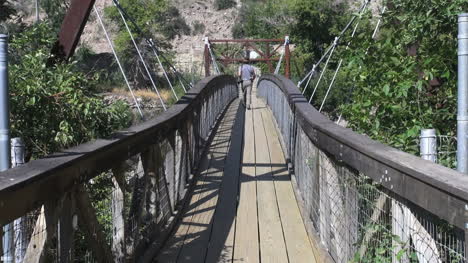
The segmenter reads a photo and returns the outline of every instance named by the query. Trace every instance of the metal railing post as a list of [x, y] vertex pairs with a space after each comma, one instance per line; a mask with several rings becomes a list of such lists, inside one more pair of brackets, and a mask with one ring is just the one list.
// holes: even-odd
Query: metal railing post
[[36, 23], [39, 23], [40, 21], [40, 14], [39, 16], [40, 9], [39, 11], [40, 7], [39, 1], [41, 0], [35, 0], [35, 15]]
[[6, 170], [10, 168], [10, 152], [9, 123], [9, 102], [8, 79], [8, 64], [7, 60], [8, 52], [7, 35], [0, 34], [0, 171]]
[[468, 13], [459, 14], [458, 21], [458, 94], [457, 133], [457, 170], [466, 174], [468, 171], [468, 159], [467, 155], [468, 147]]
[[422, 159], [428, 160], [435, 163], [437, 162], [437, 139], [436, 130], [434, 129], [423, 129], [422, 131], [421, 129], [420, 142], [420, 154]]
[[[457, 116], [457, 170], [462, 173], [467, 174], [468, 170], [468, 160], [467, 156], [468, 146], [468, 13], [459, 14], [458, 21], [458, 94], [457, 101], [458, 105]], [[465, 239], [465, 254], [468, 253], [468, 222], [465, 222], [465, 227], [464, 231]], [[468, 204], [465, 204], [465, 216], [468, 212]]]
[[204, 42], [204, 61], [205, 73], [205, 77], [209, 77], [211, 75], [210, 70], [211, 61], [210, 58], [209, 45], [209, 41], [208, 37], [205, 37]]
[[285, 52], [285, 77], [289, 79], [291, 78], [290, 67], [291, 54], [290, 49], [290, 41], [289, 36], [286, 36], [285, 39]]
[[[0, 171], [4, 171], [10, 168], [11, 163], [10, 154], [10, 136], [9, 105], [8, 75], [8, 36], [5, 34], [0, 34]], [[2, 262], [13, 262], [12, 239], [12, 225], [10, 224], [3, 227], [3, 232], [4, 234], [2, 238], [3, 246], [3, 251]]]
[[[23, 216], [15, 220], [12, 225], [13, 231], [11, 231], [11, 237], [14, 241], [14, 249], [11, 253], [12, 257], [14, 252], [14, 256], [15, 262], [23, 262], [26, 251], [28, 244], [27, 235], [28, 237], [28, 231], [26, 225], [27, 216]], [[12, 168], [23, 165], [25, 162], [25, 145], [24, 141], [20, 138], [11, 138], [11, 166]]]

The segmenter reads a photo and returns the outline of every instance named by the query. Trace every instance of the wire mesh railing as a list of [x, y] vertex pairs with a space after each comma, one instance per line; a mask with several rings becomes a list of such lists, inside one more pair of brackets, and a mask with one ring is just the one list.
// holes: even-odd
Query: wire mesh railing
[[0, 173], [0, 225], [3, 232], [0, 253], [3, 262], [150, 262], [168, 237], [189, 192], [205, 147], [220, 116], [228, 105], [237, 95], [236, 79], [227, 75], [204, 79], [175, 105], [157, 118], [118, 133], [112, 138], [88, 143], [49, 157]]
[[266, 75], [259, 80], [258, 89], [259, 95], [264, 98], [272, 111], [282, 138], [283, 149], [291, 163], [292, 179], [299, 205], [310, 236], [322, 249], [323, 255], [334, 262], [466, 262], [466, 231], [468, 199], [467, 178], [455, 171], [402, 152], [374, 141], [335, 124], [315, 110], [302, 95], [292, 82], [280, 76]]

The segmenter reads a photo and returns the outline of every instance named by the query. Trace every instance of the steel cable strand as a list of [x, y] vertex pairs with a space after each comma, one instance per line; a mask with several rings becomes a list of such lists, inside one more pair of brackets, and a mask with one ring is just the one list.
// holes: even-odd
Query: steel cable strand
[[125, 18], [120, 10], [121, 9], [118, 9], [119, 13], [130, 36], [132, 41], [141, 61], [142, 61], [144, 67], [148, 76], [149, 77], [153, 87], [154, 88], [165, 111], [167, 110], [167, 108], [157, 87], [150, 71], [144, 59], [138, 46], [130, 29]]
[[[284, 51], [281, 55], [275, 70], [274, 74], [279, 74], [280, 68], [281, 70], [281, 65], [285, 54], [285, 50]], [[289, 37], [287, 37], [286, 36], [285, 41], [283, 45], [284, 49], [285, 49], [286, 49], [286, 45], [289, 44]]]
[[[380, 28], [381, 23], [382, 19], [383, 16], [386, 10], [386, 6], [384, 6], [381, 13], [374, 30], [372, 35], [372, 39], [376, 40], [375, 39], [375, 38]], [[348, 102], [351, 100], [350, 97], [354, 88], [354, 86], [352, 86], [349, 91], [349, 97], [347, 98]], [[341, 121], [343, 113], [340, 113], [338, 120], [336, 122], [337, 124]], [[365, 55], [369, 54], [368, 53], [368, 50], [366, 50]], [[361, 65], [360, 68], [361, 70]]]
[[[304, 81], [305, 81], [309, 78], [311, 78], [311, 76], [315, 74], [316, 68], [322, 63], [324, 59], [326, 59], [334, 46], [332, 45], [330, 45], [327, 49], [323, 56], [319, 59], [319, 61], [315, 64], [314, 65], [311, 71], [310, 70], [302, 80], [298, 82], [298, 86], [300, 89], [300, 87]], [[303, 95], [305, 92], [307, 87], [306, 86], [303, 90]], [[310, 82], [309, 80], [308, 84]]]
[[214, 69], [218, 75], [222, 73], [221, 72], [219, 69], [218, 64], [217, 66], [217, 61], [215, 56], [214, 53], [211, 48], [211, 44], [209, 42], [207, 38], [205, 41], [205, 43], [207, 46], [210, 54]]
[[[336, 80], [336, 78], [340, 70], [343, 63], [343, 58], [341, 58], [339, 62], [339, 64], [336, 69], [334, 75], [323, 100], [319, 109], [319, 113], [322, 110], [330, 92]], [[348, 50], [351, 43], [356, 33], [360, 23], [363, 14], [366, 8], [370, 1], [368, 0], [364, 5], [364, 7], [359, 14], [359, 19], [356, 23], [354, 27], [353, 31], [351, 35], [351, 39], [347, 42], [346, 50]]]
[[126, 84], [129, 90], [138, 110], [140, 115], [143, 120], [144, 116], [142, 112], [138, 102], [130, 85], [127, 77], [122, 66], [119, 58], [116, 52], [111, 39], [110, 38], [106, 28], [98, 11], [96, 7], [94, 5], [93, 9], [104, 32], [106, 38], [108, 42], [113, 53], [119, 68], [124, 78]]
[[322, 79], [330, 61], [337, 46], [337, 38], [335, 38], [335, 40], [332, 46], [331, 52], [330, 52], [324, 67], [321, 72], [319, 79], [318, 79], [312, 94], [308, 102], [311, 103], [314, 96]]
[[[178, 78], [179, 82], [181, 85], [185, 93], [187, 92], [187, 90], [183, 82], [180, 78]], [[177, 75], [177, 74], [173, 69], [173, 73]]]
[[[314, 74], [316, 69], [323, 61], [328, 55], [334, 47], [332, 44], [326, 51], [315, 65], [317, 66], [312, 69], [312, 70], [308, 72], [304, 78], [300, 81], [299, 81], [298, 85], [299, 89], [300, 87], [310, 76]], [[357, 14], [353, 16], [345, 27], [335, 39], [334, 42], [337, 42], [338, 45], [340, 40], [341, 39], [351, 26], [354, 22], [359, 16]], [[359, 15], [367, 6], [370, 2], [372, 0], [366, 0], [366, 1], [360, 8], [358, 12]], [[304, 94], [307, 87], [305, 87], [303, 91], [303, 95]]]
[[[160, 66], [162, 70], [166, 80], [169, 85], [174, 96], [177, 101], [179, 100], [179, 99], [173, 86], [171, 81], [170, 80], [166, 71], [160, 59], [160, 57], [157, 51], [158, 50], [152, 49], [154, 55], [155, 55], [159, 65]], [[152, 39], [149, 40], [152, 42]]]
[[167, 58], [156, 46], [153, 41], [152, 38], [146, 36], [143, 32], [141, 28], [137, 25], [135, 21], [126, 11], [120, 4], [118, 0], [113, 0], [113, 1], [117, 8], [121, 11], [124, 16], [132, 25], [135, 29], [138, 34], [142, 36], [142, 37], [148, 45], [153, 51], [153, 53], [158, 53], [159, 55], [166, 64], [176, 73], [177, 77], [181, 79], [184, 82], [192, 89], [193, 85], [183, 77], [183, 76]]
[[[314, 75], [315, 74], [310, 74], [309, 79], [308, 77], [307, 82], [305, 87], [302, 91], [302, 95], [304, 95], [304, 94], [312, 79]], [[312, 72], [315, 72], [317, 65], [318, 64], [314, 64], [312, 70]], [[300, 84], [297, 85], [300, 86]]]

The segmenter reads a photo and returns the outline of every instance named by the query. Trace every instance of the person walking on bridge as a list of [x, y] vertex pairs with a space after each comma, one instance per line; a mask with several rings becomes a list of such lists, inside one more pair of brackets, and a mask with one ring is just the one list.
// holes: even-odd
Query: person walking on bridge
[[255, 71], [253, 67], [253, 66], [250, 65], [250, 59], [249, 55], [246, 55], [245, 59], [245, 63], [243, 64], [239, 67], [238, 77], [240, 78], [240, 83], [239, 94], [245, 107], [250, 110], [251, 100], [251, 94], [253, 83], [256, 77]]

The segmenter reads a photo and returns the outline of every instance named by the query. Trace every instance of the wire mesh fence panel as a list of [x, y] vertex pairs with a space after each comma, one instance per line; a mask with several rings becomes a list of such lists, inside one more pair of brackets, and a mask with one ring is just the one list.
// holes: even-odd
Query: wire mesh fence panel
[[457, 143], [456, 138], [455, 136], [443, 135], [438, 135], [437, 138], [437, 146], [438, 144], [437, 153], [437, 157], [438, 163], [447, 167], [451, 168], [455, 168], [456, 164], [456, 151]]
[[[259, 82], [259, 95], [264, 98], [272, 111], [283, 140], [282, 146], [291, 163], [292, 179], [303, 217], [312, 238], [322, 249], [323, 254], [333, 262], [466, 262], [466, 247], [465, 214], [468, 189], [464, 188], [466, 178], [454, 171], [385, 146], [336, 125], [321, 115], [310, 106], [293, 83], [279, 76], [268, 75], [262, 77]], [[451, 138], [440, 138], [448, 142], [443, 144], [441, 154], [451, 154]]]
[[234, 77], [220, 76], [201, 81], [192, 91], [170, 110], [155, 119], [118, 133], [112, 138], [88, 143], [44, 159], [33, 161], [23, 166], [0, 173], [0, 224], [2, 231], [1, 254], [3, 262], [150, 262], [172, 229], [191, 187], [198, 163], [217, 123], [224, 110], [237, 95], [237, 87]]

